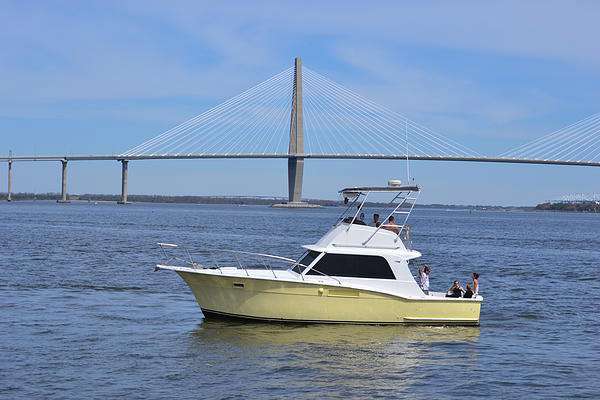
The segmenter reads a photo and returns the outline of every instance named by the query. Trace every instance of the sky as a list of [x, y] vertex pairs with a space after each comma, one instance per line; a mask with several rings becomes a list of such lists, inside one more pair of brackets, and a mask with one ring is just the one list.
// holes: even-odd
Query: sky
[[[68, 154], [119, 154], [267, 79], [292, 65], [294, 56], [301, 56], [305, 65], [368, 98], [481, 153], [496, 155], [600, 111], [600, 26], [600, 3], [593, 1], [454, 1], [387, 2], [317, 1], [290, 2], [114, 1], [3, 1], [0, 6], [0, 153], [21, 155]], [[412, 162], [410, 167], [413, 177], [424, 188], [421, 200], [426, 203], [529, 205], [570, 194], [600, 192], [600, 168], [436, 162]], [[283, 160], [180, 160], [130, 162], [130, 194], [250, 195], [287, 195], [287, 162]], [[336, 198], [336, 191], [343, 186], [383, 184], [390, 178], [404, 177], [406, 166], [400, 161], [307, 160], [305, 164], [304, 198]], [[120, 164], [108, 162], [72, 162], [69, 166], [69, 193], [118, 193], [120, 189]], [[60, 187], [60, 162], [15, 163], [13, 188], [17, 192], [58, 192]], [[1, 178], [0, 191], [6, 191], [6, 178]], [[0, 174], [5, 177], [7, 165], [1, 164]]]

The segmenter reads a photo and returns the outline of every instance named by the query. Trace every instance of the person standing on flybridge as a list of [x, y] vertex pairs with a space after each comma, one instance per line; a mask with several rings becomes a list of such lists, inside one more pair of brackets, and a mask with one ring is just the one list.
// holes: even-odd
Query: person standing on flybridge
[[426, 295], [430, 294], [429, 293], [429, 276], [431, 271], [430, 270], [429, 266], [425, 265], [423, 265], [419, 270], [420, 284], [421, 288]]

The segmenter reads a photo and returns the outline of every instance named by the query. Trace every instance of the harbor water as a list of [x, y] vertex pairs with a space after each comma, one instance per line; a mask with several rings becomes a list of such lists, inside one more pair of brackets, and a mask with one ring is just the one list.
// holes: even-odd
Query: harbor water
[[416, 209], [411, 218], [414, 248], [422, 252], [431, 269], [431, 289], [444, 292], [456, 278], [464, 285], [471, 271], [479, 272], [483, 299], [480, 327], [315, 325], [254, 323], [204, 319], [189, 289], [175, 273], [152, 271], [162, 257], [156, 242], [180, 243], [194, 249], [218, 247], [297, 257], [302, 253], [300, 245], [314, 243], [335, 221], [340, 209], [285, 210], [259, 206], [136, 204], [124, 206], [88, 203], [17, 202], [0, 204], [0, 399], [101, 399], [122, 396], [129, 399], [182, 398], [415, 398], [600, 398], [600, 312], [600, 215], [535, 212], [480, 212]]

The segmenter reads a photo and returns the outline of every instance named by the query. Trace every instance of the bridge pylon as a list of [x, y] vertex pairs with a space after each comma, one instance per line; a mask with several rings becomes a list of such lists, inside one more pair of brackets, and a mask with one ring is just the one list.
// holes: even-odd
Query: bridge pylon
[[296, 156], [304, 153], [303, 111], [302, 96], [302, 62], [300, 57], [295, 57], [292, 103], [290, 122], [290, 136], [288, 153], [291, 156], [288, 160], [288, 175], [289, 203], [301, 203], [304, 159]]
[[7, 201], [10, 202], [12, 201], [12, 167], [13, 161], [9, 157], [8, 164], [8, 176], [7, 197]]
[[128, 204], [128, 168], [129, 160], [123, 159], [118, 161], [122, 162], [121, 163], [122, 165], [121, 194], [121, 199], [116, 203], [118, 204], [122, 204], [123, 205]]
[[66, 158], [61, 160], [62, 171], [61, 178], [61, 198], [56, 202], [59, 203], [69, 203], [67, 188], [67, 171], [68, 161]]

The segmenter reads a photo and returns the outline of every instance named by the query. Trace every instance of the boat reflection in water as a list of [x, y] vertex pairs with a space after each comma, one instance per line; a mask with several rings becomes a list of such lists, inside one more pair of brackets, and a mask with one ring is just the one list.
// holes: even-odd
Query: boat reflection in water
[[398, 344], [434, 344], [476, 342], [479, 338], [481, 328], [468, 326], [382, 325], [365, 325], [343, 324], [338, 325], [324, 324], [297, 324], [252, 322], [223, 319], [210, 320], [204, 320], [193, 333], [193, 338], [240, 346], [258, 346], [265, 345], [272, 346], [321, 345], [346, 347], [383, 346]]
[[[247, 394], [270, 397], [289, 396], [304, 398], [327, 397], [332, 394], [342, 398], [354, 397], [369, 398], [376, 396], [395, 398], [406, 395], [413, 398], [426, 375], [431, 376], [431, 365], [438, 371], [451, 371], [459, 368], [467, 374], [479, 364], [479, 327], [449, 326], [399, 325], [299, 324], [271, 323], [207, 319], [190, 336], [188, 353], [198, 355], [190, 368], [210, 381], [215, 390], [224, 385]], [[232, 370], [236, 372], [242, 382], [229, 382]]]

